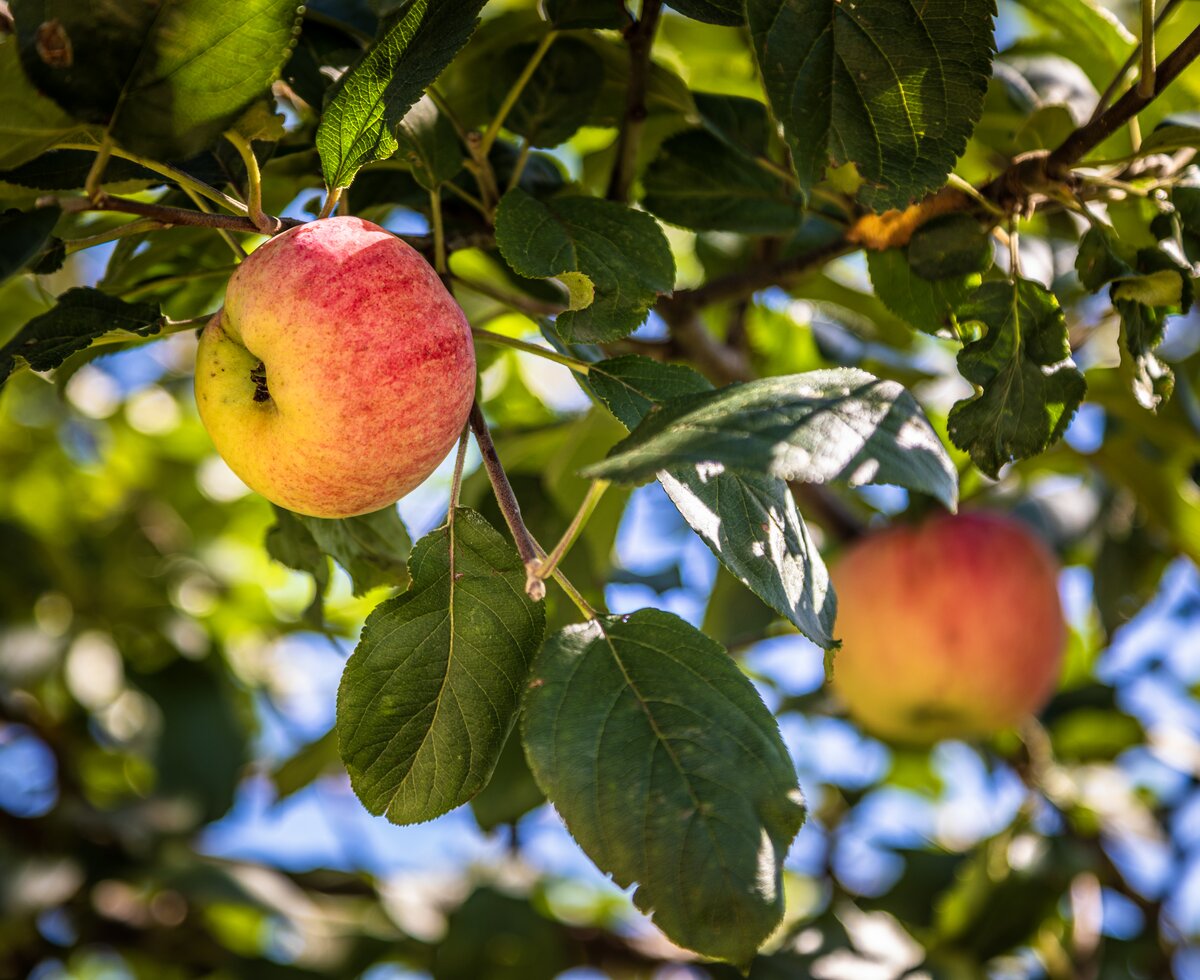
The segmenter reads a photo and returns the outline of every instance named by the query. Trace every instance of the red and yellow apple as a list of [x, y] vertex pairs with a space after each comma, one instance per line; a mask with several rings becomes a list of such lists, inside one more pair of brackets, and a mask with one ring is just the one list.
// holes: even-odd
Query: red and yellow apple
[[838, 631], [844, 644], [834, 659], [833, 686], [854, 719], [872, 733], [894, 741], [927, 744], [942, 738], [983, 736], [1013, 725], [1042, 708], [1055, 688], [1067, 635], [1057, 588], [1058, 565], [1049, 551], [1031, 531], [1012, 517], [978, 512], [934, 517], [915, 527], [898, 526], [868, 535], [850, 547], [832, 572], [838, 599]]
[[335, 217], [307, 223], [272, 238], [252, 253], [231, 276], [223, 307], [204, 328], [198, 349], [194, 387], [200, 416], [220, 455], [248, 486], [280, 506], [312, 517], [345, 517], [374, 511], [394, 502], [423, 482], [450, 450], [463, 429], [474, 395], [475, 363], [471, 334], [463, 313], [421, 254], [383, 228], [355, 217]]

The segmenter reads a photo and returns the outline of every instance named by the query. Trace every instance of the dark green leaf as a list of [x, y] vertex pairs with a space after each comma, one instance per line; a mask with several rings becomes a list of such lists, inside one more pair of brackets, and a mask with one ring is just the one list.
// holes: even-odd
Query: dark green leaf
[[427, 95], [419, 100], [407, 113], [395, 129], [400, 154], [406, 159], [417, 182], [427, 190], [434, 190], [453, 178], [463, 169], [464, 153], [452, 124]]
[[746, 9], [755, 53], [776, 118], [783, 124], [802, 189], [807, 193], [820, 178], [830, 157], [837, 163], [854, 162], [865, 182], [858, 196], [871, 208], [903, 207], [914, 198], [940, 187], [979, 118], [994, 51], [992, 16], [995, 8], [989, 0], [933, 0], [920, 4], [897, 4], [889, 0], [856, 0], [854, 4], [822, 0], [747, 0]]
[[507, 739], [488, 783], [469, 803], [476, 820], [482, 831], [489, 832], [504, 824], [514, 823], [525, 814], [544, 803], [546, 798], [529, 769], [518, 728], [514, 727]]
[[602, 342], [622, 338], [642, 323], [659, 292], [670, 290], [674, 283], [674, 260], [663, 232], [651, 216], [616, 203], [588, 197], [568, 196], [541, 202], [517, 188], [505, 194], [496, 212], [496, 240], [503, 257], [516, 272], [530, 278], [556, 277], [568, 272], [586, 275], [595, 287], [595, 301], [585, 309], [562, 313], [556, 320], [561, 335], [569, 341]]
[[327, 187], [347, 187], [365, 163], [390, 157], [399, 145], [393, 131], [413, 105], [467, 41], [474, 29], [485, 0], [413, 0], [396, 18], [359, 61], [346, 72], [332, 88], [315, 138]]
[[[49, 190], [60, 190], [82, 188], [95, 157], [95, 153], [83, 150], [51, 150], [12, 169], [0, 172], [0, 181], [30, 188]], [[104, 183], [109, 184], [125, 181], [148, 181], [154, 183], [165, 183], [164, 178], [133, 162], [117, 158], [110, 161], [105, 170]]]
[[581, 29], [622, 29], [630, 24], [631, 18], [622, 0], [543, 0], [542, 7], [547, 20], [558, 30]]
[[324, 596], [328, 586], [330, 576], [327, 556], [316, 543], [302, 516], [275, 506], [276, 523], [268, 530], [265, 541], [266, 550], [273, 559], [290, 568], [309, 574], [314, 582], [314, 596], [303, 614], [305, 621], [317, 629], [324, 628]]
[[957, 312], [961, 322], [980, 322], [986, 333], [979, 339], [965, 346], [958, 356], [959, 371], [978, 389], [973, 397], [956, 403], [949, 415], [949, 436], [956, 446], [968, 452], [978, 467], [994, 479], [1005, 462], [1037, 455], [1061, 437], [1086, 391], [1086, 381], [1071, 361], [1064, 315], [1053, 295], [1038, 283], [1022, 279], [983, 283]]
[[734, 26], [742, 24], [746, 18], [741, 4], [735, 0], [670, 0], [669, 6], [693, 19], [712, 24]]
[[913, 234], [907, 247], [908, 261], [914, 272], [923, 279], [936, 282], [957, 279], [971, 274], [985, 272], [992, 263], [992, 251], [990, 234], [975, 218], [963, 213], [953, 213], [935, 217], [921, 225]]
[[927, 333], [936, 334], [947, 331], [953, 333], [956, 321], [955, 310], [980, 283], [980, 275], [975, 273], [933, 281], [917, 276], [911, 267], [905, 249], [889, 249], [883, 252], [867, 252], [867, 264], [875, 294], [886, 307], [914, 327]]
[[50, 242], [51, 233], [62, 211], [56, 207], [45, 207], [26, 212], [13, 209], [0, 213], [0, 281], [4, 280], [44, 257]]
[[[836, 604], [826, 569], [785, 481], [770, 476], [729, 472], [714, 473], [702, 465], [691, 465], [656, 474], [668, 495], [688, 523], [734, 576], [809, 638], [823, 647], [835, 646], [832, 633]], [[592, 364], [587, 384], [627, 428], [634, 429], [656, 404], [680, 396], [711, 391], [711, 385], [701, 375], [686, 366], [662, 364], [640, 356], [632, 355]]]
[[700, 465], [709, 476], [729, 470], [807, 482], [891, 483], [929, 494], [953, 509], [957, 498], [957, 476], [943, 446], [912, 396], [897, 382], [881, 380], [857, 369], [843, 368], [776, 377], [726, 387], [707, 393], [670, 399], [652, 413], [601, 462], [583, 471], [589, 477], [632, 481], [647, 479], [658, 471], [688, 464]]
[[666, 140], [644, 175], [645, 196], [642, 204], [664, 221], [694, 230], [719, 230], [757, 234], [788, 234], [799, 225], [803, 215], [803, 205], [786, 182], [705, 130], [691, 130]]
[[694, 92], [693, 96], [697, 110], [706, 129], [732, 149], [740, 151], [752, 157], [767, 154], [773, 127], [766, 106], [759, 101], [742, 97], [700, 92]]
[[[554, 147], [569, 139], [589, 118], [603, 81], [603, 63], [598, 53], [585, 41], [567, 36], [554, 41], [537, 66], [505, 120], [504, 128], [523, 137], [534, 147]], [[492, 90], [494, 111], [499, 109], [502, 99], [523, 71], [538, 46], [530, 42], [509, 48], [502, 55]]]
[[29, 321], [16, 335], [0, 348], [0, 385], [6, 380], [21, 360], [36, 371], [47, 371], [60, 365], [69, 355], [86, 348], [97, 338], [111, 330], [125, 330], [132, 336], [150, 336], [160, 331], [164, 320], [157, 307], [149, 304], [127, 303], [92, 288], [78, 287], [69, 290], [60, 297], [53, 308]]
[[774, 720], [747, 679], [721, 647], [677, 617], [657, 610], [642, 610], [629, 616], [605, 616], [567, 629], [549, 639], [538, 656], [523, 704], [523, 733], [532, 771], [585, 852], [623, 888], [638, 883], [633, 899], [671, 939], [705, 954], [745, 965], [780, 919], [783, 910], [782, 861], [805, 815], [794, 770]]
[[163, 160], [189, 156], [207, 147], [255, 100], [264, 95], [287, 59], [299, 24], [300, 5], [294, 0], [249, 0], [215, 3], [210, 0], [166, 0], [154, 4], [101, 0], [67, 5], [46, 0], [16, 0], [11, 4], [17, 25], [22, 63], [37, 86], [80, 120], [107, 126], [120, 143], [136, 152]]
[[34, 87], [21, 66], [16, 39], [0, 32], [0, 167], [7, 168], [15, 167], [37, 156], [58, 142], [71, 139], [91, 142], [90, 128], [69, 115], [56, 103]]
[[394, 506], [371, 513], [343, 519], [325, 519], [293, 514], [306, 528], [319, 549], [335, 559], [351, 576], [355, 595], [361, 595], [378, 586], [402, 586], [407, 584], [406, 562], [411, 548], [410, 538]]
[[1135, 251], [1123, 244], [1112, 230], [1100, 225], [1094, 225], [1081, 238], [1075, 264], [1076, 271], [1084, 288], [1092, 292], [1098, 291], [1106, 283], [1133, 274], [1132, 264], [1135, 260]]
[[544, 608], [524, 594], [525, 568], [510, 544], [474, 511], [459, 509], [452, 526], [442, 527], [419, 541], [413, 549], [409, 565], [413, 581], [408, 591], [378, 606], [366, 622], [357, 649], [348, 662], [338, 693], [337, 724], [340, 752], [350, 774], [352, 786], [368, 810], [401, 824], [428, 820], [467, 801], [485, 785], [494, 768], [514, 717], [520, 693], [544, 630]]

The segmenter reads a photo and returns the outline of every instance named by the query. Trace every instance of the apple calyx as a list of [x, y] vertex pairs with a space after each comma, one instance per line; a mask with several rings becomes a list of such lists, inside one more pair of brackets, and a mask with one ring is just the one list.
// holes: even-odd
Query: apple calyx
[[270, 395], [267, 383], [267, 378], [265, 366], [261, 358], [257, 363], [250, 371], [249, 377], [255, 386], [255, 391], [253, 397], [253, 402], [260, 403], [270, 401]]

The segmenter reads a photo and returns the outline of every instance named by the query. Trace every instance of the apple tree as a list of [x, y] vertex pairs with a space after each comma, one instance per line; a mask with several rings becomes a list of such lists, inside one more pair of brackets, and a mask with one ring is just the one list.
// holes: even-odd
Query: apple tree
[[[386, 961], [442, 977], [549, 977], [583, 964], [634, 977], [680, 961], [697, 976], [1003, 976], [1160, 977], [1193, 961], [1186, 895], [1140, 881], [1121, 845], [1140, 834], [1182, 861], [1189, 786], [1200, 776], [1200, 728], [1182, 667], [1166, 715], [1127, 695], [1115, 650], [1128, 621], [1155, 613], [1190, 624], [1193, 661], [1200, 616], [1170, 592], [1200, 557], [1200, 325], [1191, 312], [1200, 250], [1200, 26], [1188, 1], [786, 0], [258, 0], [11, 0], [0, 4], [0, 653], [0, 741], [32, 759], [0, 797], [0, 974], [90, 976], [114, 955], [127, 976], [357, 976]], [[380, 223], [425, 257], [470, 322], [480, 377], [458, 448], [420, 492], [435, 521], [395, 506], [337, 519], [293, 512], [248, 493], [211, 449], [190, 392], [197, 334], [221, 307], [230, 276], [266, 240], [341, 214]], [[1019, 788], [1020, 801], [999, 825], [893, 846], [900, 871], [871, 887], [837, 845], [889, 791], [934, 805], [949, 794], [939, 748], [875, 743], [853, 729], [825, 683], [799, 693], [755, 667], [755, 651], [776, 640], [836, 677], [840, 630], [829, 563], [874, 529], [960, 508], [1015, 513], [1070, 569], [1069, 635], [1056, 692], [1036, 718], [958, 746], [988, 778]], [[378, 879], [348, 870], [300, 871], [211, 856], [206, 841], [250, 778], [286, 800], [337, 774], [367, 812], [411, 826], [469, 807], [483, 831], [512, 828], [548, 801], [581, 850], [661, 932], [632, 941], [611, 905], [565, 912], [537, 882], [506, 891], [492, 881], [438, 905], [449, 925], [432, 934], [398, 912]], [[278, 643], [315, 635], [350, 653], [337, 685], [336, 721], [269, 764], [254, 739], [292, 667], [268, 665]], [[861, 778], [829, 776], [820, 741], [787, 739], [797, 721], [853, 734]], [[696, 616], [672, 604], [686, 533], [714, 574]], [[659, 515], [641, 547], [662, 557], [658, 572], [625, 568], [617, 536], [646, 499]], [[378, 459], [368, 420], [335, 434], [353, 459]], [[982, 617], [992, 579], [956, 596], [965, 619]], [[817, 834], [819, 858], [799, 869], [788, 857], [798, 833]], [[928, 677], [919, 643], [887, 670]], [[970, 661], [982, 674], [1021, 662], [1002, 651]], [[652, 598], [635, 608], [611, 600], [618, 585]], [[900, 938], [880, 953], [872, 925]]]

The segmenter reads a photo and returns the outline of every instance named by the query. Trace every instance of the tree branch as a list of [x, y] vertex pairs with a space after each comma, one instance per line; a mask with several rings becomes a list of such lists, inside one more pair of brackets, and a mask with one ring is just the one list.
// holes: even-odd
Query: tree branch
[[[523, 520], [517, 499], [501, 463], [485, 419], [477, 401], [471, 407], [468, 423], [475, 436], [484, 466], [500, 509], [506, 521], [520, 557], [530, 573], [537, 567], [541, 557], [541, 552]], [[544, 598], [545, 586], [541, 580], [534, 578], [540, 588], [541, 595], [530, 594], [534, 600]], [[527, 592], [531, 583], [527, 580]]]
[[1200, 27], [1196, 27], [1179, 45], [1175, 50], [1158, 64], [1155, 74], [1153, 91], [1147, 95], [1141, 94], [1136, 85], [1129, 88], [1119, 100], [1093, 120], [1071, 133], [1063, 143], [1049, 154], [1046, 163], [1047, 172], [1053, 177], [1062, 177], [1091, 150], [1144, 109], [1174, 81], [1190, 63], [1200, 56]]
[[[166, 226], [188, 225], [242, 232], [252, 234], [263, 234], [249, 217], [212, 213], [134, 200], [117, 196], [103, 194], [95, 200], [84, 198], [62, 198], [51, 196], [38, 198], [37, 205], [56, 205], [65, 212], [102, 211], [128, 213], [153, 219]], [[282, 231], [305, 223], [289, 218], [276, 218]]]
[[639, 20], [626, 29], [625, 38], [629, 49], [630, 63], [625, 115], [620, 129], [616, 146], [616, 158], [607, 191], [608, 200], [628, 202], [635, 174], [637, 157], [648, 112], [645, 102], [650, 68], [650, 54], [663, 0], [645, 0]]

